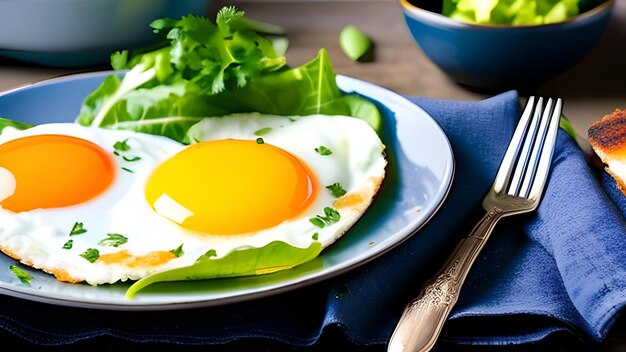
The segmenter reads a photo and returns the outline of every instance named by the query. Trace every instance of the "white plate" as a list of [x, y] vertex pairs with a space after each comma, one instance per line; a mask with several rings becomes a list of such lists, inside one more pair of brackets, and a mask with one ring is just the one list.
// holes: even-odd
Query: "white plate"
[[[389, 161], [386, 179], [371, 207], [352, 229], [314, 260], [290, 270], [261, 276], [187, 282], [153, 284], [141, 291], [132, 301], [125, 298], [125, 292], [130, 283], [98, 286], [62, 283], [55, 280], [52, 276], [36, 270], [28, 270], [33, 276], [30, 286], [22, 285], [8, 268], [16, 261], [0, 253], [0, 293], [30, 300], [61, 305], [114, 310], [160, 310], [217, 305], [272, 295], [326, 279], [365, 264], [396, 246], [418, 231], [436, 212], [444, 201], [452, 182], [454, 167], [454, 159], [448, 139], [438, 124], [423, 110], [403, 97], [391, 91], [360, 80], [344, 76], [337, 76], [337, 83], [343, 91], [361, 94], [376, 102], [383, 112], [383, 137]], [[0, 94], [0, 116], [33, 124], [74, 121], [85, 96], [96, 88], [105, 76], [112, 72], [108, 71], [62, 77]]]

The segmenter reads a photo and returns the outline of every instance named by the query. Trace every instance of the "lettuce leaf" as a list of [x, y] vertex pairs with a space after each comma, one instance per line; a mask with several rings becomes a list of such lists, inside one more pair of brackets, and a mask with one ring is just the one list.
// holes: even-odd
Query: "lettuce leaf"
[[[115, 129], [127, 129], [139, 132], [162, 135], [181, 142], [187, 142], [185, 137], [188, 129], [203, 118], [237, 113], [254, 112], [278, 115], [299, 116], [314, 114], [343, 115], [352, 116], [363, 119], [378, 131], [381, 123], [380, 111], [374, 103], [361, 96], [342, 92], [336, 84], [336, 76], [329, 57], [325, 49], [321, 49], [316, 58], [301, 66], [264, 74], [249, 80], [245, 86], [215, 94], [204, 89], [194, 82], [181, 78], [171, 81], [167, 84], [155, 84], [145, 83], [129, 90], [124, 85], [125, 81], [142, 80], [141, 72], [129, 71], [122, 80], [117, 74], [107, 77], [100, 86], [85, 99], [77, 122], [83, 125], [92, 125]], [[104, 115], [102, 109], [107, 111]]]
[[161, 272], [148, 276], [133, 283], [126, 292], [126, 297], [132, 300], [139, 291], [148, 286], [158, 282], [196, 280], [257, 275], [270, 273], [288, 269], [313, 259], [318, 256], [322, 249], [321, 242], [313, 241], [308, 248], [297, 248], [280, 241], [274, 241], [261, 248], [249, 248], [233, 251], [221, 258], [213, 258], [213, 252], [199, 257], [193, 265]]
[[21, 122], [8, 119], [0, 117], [0, 135], [4, 129], [5, 128], [10, 127], [15, 128], [21, 130], [27, 129], [31, 127], [32, 127], [32, 125]]
[[[580, 0], [444, 0], [443, 9], [443, 14], [456, 20], [467, 22], [482, 24], [511, 25], [537, 25], [560, 22], [578, 14], [581, 10], [579, 7]], [[588, 0], [583, 0], [584, 6], [587, 7]]]

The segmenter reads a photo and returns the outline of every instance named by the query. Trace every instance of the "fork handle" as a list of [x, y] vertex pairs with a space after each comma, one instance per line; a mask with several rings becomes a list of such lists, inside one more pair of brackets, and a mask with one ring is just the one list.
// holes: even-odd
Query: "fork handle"
[[494, 207], [488, 211], [474, 227], [468, 236], [461, 240], [436, 276], [425, 284], [418, 296], [407, 304], [399, 321], [391, 337], [388, 347], [388, 352], [405, 352], [428, 351], [433, 347], [450, 312], [458, 299], [461, 288], [473, 263], [484, 246], [496, 223], [502, 216], [501, 210]]

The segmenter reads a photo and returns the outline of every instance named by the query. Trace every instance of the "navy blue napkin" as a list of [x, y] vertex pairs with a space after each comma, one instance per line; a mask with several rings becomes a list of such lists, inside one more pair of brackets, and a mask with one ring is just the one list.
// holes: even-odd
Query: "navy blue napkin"
[[[101, 340], [179, 345], [234, 345], [247, 341], [288, 346], [307, 346], [317, 344], [332, 335], [354, 346], [385, 345], [388, 340], [406, 302], [417, 294], [423, 282], [436, 272], [458, 240], [465, 235], [482, 214], [480, 204], [492, 181], [519, 117], [520, 107], [517, 92], [509, 92], [478, 102], [458, 102], [415, 98], [411, 99], [433, 116], [447, 133], [455, 154], [456, 172], [450, 194], [437, 215], [421, 230], [399, 246], [369, 263], [340, 276], [296, 290], [256, 300], [209, 308], [154, 312], [115, 312], [63, 307], [0, 296], [0, 326], [7, 334], [37, 345], [61, 345], [96, 342]], [[604, 339], [626, 300], [626, 198], [616, 189], [612, 180], [600, 171], [589, 168], [582, 153], [568, 135], [560, 130], [553, 166], [542, 203], [536, 212], [505, 219], [498, 224], [490, 241], [469, 276], [460, 299], [443, 331], [442, 339], [451, 343], [494, 345], [536, 342], [557, 332], [569, 334], [572, 339], [594, 342]]]

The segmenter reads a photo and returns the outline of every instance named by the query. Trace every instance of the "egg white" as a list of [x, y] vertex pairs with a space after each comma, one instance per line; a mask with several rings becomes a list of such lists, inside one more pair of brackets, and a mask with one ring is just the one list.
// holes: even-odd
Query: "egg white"
[[[215, 250], [218, 258], [238, 249], [263, 246], [273, 241], [282, 241], [296, 247], [308, 247], [312, 241], [320, 241], [323, 247], [327, 247], [347, 231], [368, 208], [384, 177], [386, 161], [383, 154], [384, 146], [377, 135], [365, 122], [351, 117], [319, 115], [295, 118], [252, 114], [244, 114], [218, 118], [207, 118], [190, 130], [191, 142], [221, 139], [263, 139], [265, 143], [270, 143], [287, 151], [301, 160], [314, 172], [320, 184], [318, 196], [307, 211], [274, 227], [256, 232], [230, 236], [205, 234], [185, 229], [155, 212], [145, 200], [144, 190], [147, 180], [158, 165], [184, 149], [185, 145], [164, 137], [133, 132], [85, 127], [73, 123], [45, 124], [22, 131], [5, 129], [0, 136], [0, 144], [16, 138], [41, 134], [60, 134], [74, 136], [94, 142], [112, 153], [114, 143], [128, 139], [131, 149], [127, 154], [140, 157], [138, 161], [128, 162], [116, 156], [118, 172], [113, 184], [105, 193], [90, 201], [75, 206], [16, 213], [0, 208], [0, 250], [28, 265], [57, 275], [62, 272], [66, 280], [72, 282], [84, 281], [93, 285], [140, 279], [157, 272], [191, 265], [209, 250]], [[100, 255], [125, 251], [136, 257], [157, 251], [169, 251], [175, 249], [183, 244], [184, 254], [163, 264], [151, 266], [130, 266], [122, 264], [106, 264], [100, 261], [91, 263], [81, 256], [89, 248], [98, 248]], [[341, 213], [341, 219], [336, 223], [320, 229], [310, 222], [309, 218], [324, 214], [324, 207], [333, 207]], [[118, 233], [128, 237], [128, 242], [118, 247], [104, 246], [97, 244], [109, 233]], [[347, 191], [346, 195], [338, 199], [324, 187], [338, 181]], [[74, 222], [81, 222], [88, 231], [83, 234], [69, 237]], [[322, 145], [333, 151], [332, 155], [322, 156], [314, 150]], [[270, 132], [260, 137], [254, 133], [264, 128], [271, 128]], [[63, 244], [70, 239], [74, 240], [72, 249], [63, 249]], [[131, 169], [132, 173], [122, 169]]]

